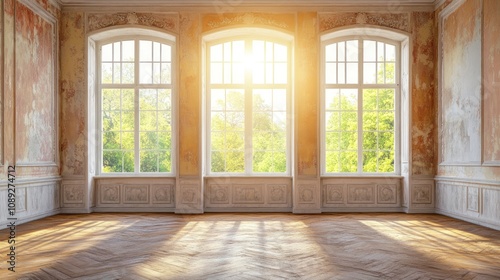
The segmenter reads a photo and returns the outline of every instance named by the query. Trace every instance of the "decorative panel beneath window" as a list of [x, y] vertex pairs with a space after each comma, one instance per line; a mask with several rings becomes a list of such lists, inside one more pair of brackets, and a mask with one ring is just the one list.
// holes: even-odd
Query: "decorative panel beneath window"
[[175, 179], [171, 178], [125, 178], [121, 179], [117, 178], [101, 178], [96, 180], [96, 205], [95, 212], [102, 212], [110, 211], [127, 212], [142, 211], [173, 212], [175, 209]]
[[205, 211], [255, 211], [259, 212], [272, 211], [289, 211], [292, 205], [291, 179], [285, 178], [207, 178], [205, 186]]
[[339, 212], [350, 211], [354, 212], [375, 211], [390, 212], [401, 211], [402, 201], [402, 191], [401, 178], [397, 177], [387, 178], [358, 178], [341, 177], [337, 178], [326, 178], [322, 179], [322, 212]]

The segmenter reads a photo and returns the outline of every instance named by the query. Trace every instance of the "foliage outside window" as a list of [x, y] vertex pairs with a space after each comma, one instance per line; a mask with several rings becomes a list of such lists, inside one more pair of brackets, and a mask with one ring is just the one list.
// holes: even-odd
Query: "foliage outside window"
[[290, 69], [288, 45], [267, 40], [249, 39], [242, 39], [211, 44], [208, 48], [208, 78], [207, 103], [208, 169], [211, 174], [221, 173], [242, 174], [286, 174], [289, 170], [289, 137], [290, 126], [288, 118], [289, 110], [289, 67]]
[[101, 148], [100, 152], [101, 166], [101, 173], [143, 173], [172, 172], [172, 46], [166, 42], [160, 42], [144, 39], [131, 39], [107, 43], [100, 45], [100, 81], [99, 85], [101, 121], [99, 125], [100, 129]]
[[324, 85], [323, 100], [323, 145], [324, 173], [394, 173], [396, 169], [396, 136], [398, 132], [396, 112], [399, 88], [397, 75], [399, 51], [396, 43], [375, 40], [354, 38], [331, 40], [324, 43], [322, 48], [324, 57], [323, 74]]

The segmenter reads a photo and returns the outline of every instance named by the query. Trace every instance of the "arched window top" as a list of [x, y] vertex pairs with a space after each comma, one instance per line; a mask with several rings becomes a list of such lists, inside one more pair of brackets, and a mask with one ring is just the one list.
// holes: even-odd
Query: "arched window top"
[[280, 31], [272, 29], [265, 28], [249, 27], [243, 27], [241, 28], [232, 28], [214, 32], [204, 35], [203, 38], [204, 41], [212, 41], [219, 40], [231, 37], [241, 36], [264, 37], [269, 37], [284, 41], [293, 41], [293, 36], [285, 32]]
[[379, 37], [391, 40], [398, 41], [405, 41], [410, 37], [402, 32], [398, 32], [378, 27], [351, 27], [327, 33], [321, 36], [321, 41], [325, 41], [337, 39], [343, 37], [367, 37], [374, 38]]
[[89, 39], [96, 41], [107, 40], [118, 37], [122, 37], [135, 36], [133, 37], [144, 36], [153, 37], [170, 41], [175, 42], [177, 38], [173, 35], [165, 32], [150, 28], [132, 27], [113, 27], [108, 29], [100, 30], [90, 35], [89, 34]]

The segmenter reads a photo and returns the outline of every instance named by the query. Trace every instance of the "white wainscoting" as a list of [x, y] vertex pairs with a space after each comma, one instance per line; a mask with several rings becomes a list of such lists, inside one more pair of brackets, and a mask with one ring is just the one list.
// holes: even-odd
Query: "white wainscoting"
[[204, 208], [205, 212], [291, 212], [292, 208], [292, 178], [261, 178], [219, 177], [205, 178], [204, 198], [205, 202]]
[[[16, 212], [14, 218], [17, 218], [16, 223], [17, 225], [57, 214], [60, 212], [60, 177], [52, 177], [48, 178], [24, 179], [15, 181], [16, 207]], [[0, 204], [6, 207], [0, 211], [0, 228], [4, 228], [8, 223], [7, 218], [10, 217], [7, 210], [8, 192], [7, 183], [2, 183], [0, 189]]]
[[500, 230], [500, 182], [483, 181], [479, 180], [438, 177], [436, 177], [436, 213], [442, 214], [481, 225]]
[[94, 212], [175, 212], [175, 178], [97, 178], [95, 186], [95, 205]]
[[361, 178], [347, 177], [325, 178], [321, 179], [322, 197], [322, 212], [403, 212], [402, 201], [402, 187], [401, 183], [402, 177], [396, 176], [394, 177], [369, 177]]

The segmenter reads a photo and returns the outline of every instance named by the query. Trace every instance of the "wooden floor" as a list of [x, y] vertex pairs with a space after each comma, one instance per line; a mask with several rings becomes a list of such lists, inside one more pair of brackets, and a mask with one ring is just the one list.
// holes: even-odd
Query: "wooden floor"
[[157, 214], [94, 214], [85, 215], [58, 215], [18, 226], [16, 240], [17, 272], [12, 273], [7, 270], [7, 230], [0, 231], [0, 279], [315, 279], [500, 279], [500, 232], [439, 215], [377, 214], [333, 214], [311, 215], [277, 214], [214, 214], [192, 215]]

